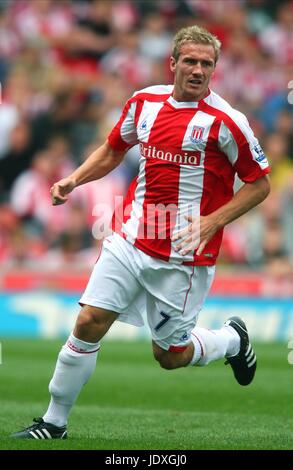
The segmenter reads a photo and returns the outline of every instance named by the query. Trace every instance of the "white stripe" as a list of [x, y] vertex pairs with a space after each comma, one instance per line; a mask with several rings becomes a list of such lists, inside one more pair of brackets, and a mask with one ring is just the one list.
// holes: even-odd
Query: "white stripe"
[[[182, 150], [190, 150], [199, 151], [203, 152], [205, 149], [211, 127], [216, 118], [213, 116], [206, 113], [202, 111], [197, 111], [193, 117], [190, 121], [186, 129], [182, 144]], [[199, 142], [194, 143], [191, 139], [192, 134], [194, 126], [197, 126], [203, 128], [203, 133]]]
[[177, 109], [188, 108], [198, 108], [198, 102], [193, 101], [185, 102], [179, 102], [175, 100], [171, 95], [167, 100], [173, 107]]
[[42, 430], [45, 435], [46, 435], [48, 439], [52, 439], [52, 437], [48, 430], [44, 428]]
[[249, 346], [245, 354], [247, 357], [249, 355], [251, 350], [252, 350], [252, 347], [250, 343]]
[[132, 103], [131, 103], [130, 107], [128, 111], [124, 120], [121, 125], [120, 132], [121, 138], [126, 142], [131, 145], [134, 145], [138, 143], [137, 138], [137, 132], [134, 121], [134, 117], [136, 106], [136, 101]]
[[247, 329], [246, 331], [245, 327], [241, 326], [242, 325], [237, 322], [238, 321], [232, 320], [232, 323], [234, 321], [237, 325], [243, 332], [247, 334]]
[[[142, 142], [147, 143], [149, 139], [150, 133], [155, 121], [157, 118], [159, 112], [165, 104], [162, 102], [150, 102], [145, 100], [140, 114], [137, 126], [137, 133], [139, 141]], [[141, 128], [142, 124], [145, 124], [144, 129]]]
[[254, 355], [254, 351], [252, 350], [250, 354], [246, 359], [247, 363], [249, 363], [249, 362], [252, 358]]
[[219, 146], [222, 151], [226, 154], [231, 164], [234, 165], [236, 162], [238, 158], [238, 146], [231, 132], [224, 123], [225, 122], [221, 122], [219, 133]]
[[39, 439], [38, 435], [36, 435], [33, 431], [29, 431], [29, 432], [35, 439]]
[[61, 434], [61, 439], [65, 438], [63, 437], [66, 436], [67, 432], [68, 431], [64, 431], [62, 435]]
[[[139, 224], [140, 220], [143, 214], [143, 207], [146, 188], [145, 167], [146, 163], [146, 159], [142, 154], [140, 157], [140, 164], [138, 182], [133, 199], [130, 217], [126, 223], [122, 227], [123, 231], [126, 235], [126, 238], [130, 243], [134, 244], [136, 237], [137, 239]], [[165, 103], [152, 103], [145, 101], [143, 105], [137, 128], [138, 132], [139, 140], [145, 143], [147, 143], [153, 126], [159, 112], [164, 104]], [[145, 119], [146, 121], [146, 129], [142, 129], [140, 128]]]
[[163, 85], [159, 84], [161, 85], [153, 85], [137, 91], [135, 92], [134, 92], [133, 96], [135, 96], [142, 93], [148, 93], [156, 95], [163, 94], [171, 94], [174, 88], [174, 85]]
[[[198, 166], [184, 165], [180, 165], [179, 189], [178, 200], [178, 208], [174, 233], [186, 227], [188, 223], [185, 217], [187, 214], [196, 216], [200, 214], [200, 207], [203, 191], [204, 168], [205, 150], [209, 133], [215, 117], [207, 114], [199, 110], [192, 118], [187, 126], [182, 145], [182, 149], [196, 152], [200, 152], [200, 163]], [[181, 260], [188, 261], [193, 261], [193, 251], [183, 257], [173, 249], [178, 242], [172, 243], [170, 256], [170, 260], [175, 261]], [[204, 128], [203, 134], [199, 143], [195, 143], [191, 141], [191, 136], [195, 125]]]
[[42, 438], [40, 439], [45, 439], [45, 438], [41, 431], [37, 429], [34, 431]]
[[251, 366], [252, 368], [252, 364], [253, 366], [256, 361], [256, 357], [255, 354], [253, 360], [249, 363], [248, 364], [249, 369]]
[[131, 212], [130, 217], [125, 224], [122, 224], [122, 231], [126, 234], [126, 238], [130, 243], [134, 244], [135, 240], [137, 237], [140, 219], [143, 214], [143, 206], [146, 188], [145, 167], [146, 159], [142, 159], [140, 165], [139, 175], [138, 180], [138, 184], [134, 196], [131, 207]]

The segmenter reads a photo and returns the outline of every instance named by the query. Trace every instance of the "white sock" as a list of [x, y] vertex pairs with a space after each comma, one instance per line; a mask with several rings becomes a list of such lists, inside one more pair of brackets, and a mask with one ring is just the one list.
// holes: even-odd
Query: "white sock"
[[218, 330], [210, 330], [198, 327], [195, 327], [192, 332], [194, 336], [198, 338], [199, 343], [201, 344], [203, 349], [203, 353], [201, 357], [197, 360], [196, 365], [201, 366], [207, 365], [211, 362], [225, 357], [234, 355], [239, 352], [240, 344], [240, 338], [236, 331], [232, 327], [228, 326], [224, 326]]
[[230, 336], [230, 338], [226, 354], [225, 356], [228, 357], [234, 356], [238, 354], [240, 349], [240, 337], [239, 335], [234, 328], [228, 325], [224, 325], [221, 329], [220, 331], [223, 330], [231, 334], [232, 334], [232, 339]]
[[194, 346], [194, 353], [192, 358], [189, 364], [187, 365], [192, 365], [190, 366], [196, 365], [204, 353], [203, 345], [200, 340], [199, 337], [195, 334], [194, 329], [191, 334], [191, 340]]
[[99, 350], [99, 343], [91, 343], [85, 342], [75, 337], [71, 334], [65, 345], [62, 348], [59, 354], [52, 380], [50, 381], [49, 388], [51, 399], [47, 412], [43, 416], [44, 421], [51, 423], [57, 426], [62, 426], [66, 425], [69, 413], [83, 386], [89, 379], [95, 368], [98, 350]]

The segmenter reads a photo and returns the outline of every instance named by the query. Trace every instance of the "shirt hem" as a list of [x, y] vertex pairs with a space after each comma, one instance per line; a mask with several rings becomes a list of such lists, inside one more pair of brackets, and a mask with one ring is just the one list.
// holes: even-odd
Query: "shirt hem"
[[171, 257], [166, 256], [149, 249], [140, 243], [136, 240], [134, 244], [134, 246], [148, 255], [154, 258], [160, 259], [168, 263], [181, 264], [187, 266], [213, 266], [217, 263], [215, 259], [209, 260], [201, 259], [190, 261], [183, 261], [173, 260], [169, 258]]

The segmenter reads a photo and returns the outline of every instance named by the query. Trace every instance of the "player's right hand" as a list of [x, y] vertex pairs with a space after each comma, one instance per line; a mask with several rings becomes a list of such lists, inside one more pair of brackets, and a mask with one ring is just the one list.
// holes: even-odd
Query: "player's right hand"
[[68, 199], [67, 195], [75, 188], [76, 184], [73, 178], [67, 177], [57, 182], [50, 188], [50, 192], [52, 200], [52, 206], [64, 204]]

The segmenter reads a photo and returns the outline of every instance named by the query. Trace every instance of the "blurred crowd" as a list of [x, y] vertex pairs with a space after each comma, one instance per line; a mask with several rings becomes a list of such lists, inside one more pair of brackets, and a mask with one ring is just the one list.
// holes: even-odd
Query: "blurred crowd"
[[0, 80], [2, 91], [2, 103], [0, 107], [0, 253], [1, 271], [12, 268], [39, 269], [89, 269], [95, 260], [101, 241], [94, 238], [92, 229], [100, 215], [98, 207], [106, 203], [113, 209], [116, 196], [123, 196], [138, 167], [138, 148], [131, 149], [124, 161], [114, 172], [97, 182], [90, 183], [76, 190], [65, 206], [51, 207], [49, 189], [53, 182], [70, 173], [95, 148], [104, 141], [120, 114], [123, 104], [135, 90], [154, 84], [173, 82], [168, 66], [172, 37], [179, 27], [195, 24], [202, 25], [218, 36], [224, 46], [211, 87], [235, 107], [246, 114], [270, 162], [272, 191], [264, 203], [226, 228], [219, 262], [220, 266], [258, 270], [280, 276], [293, 275], [293, 98], [289, 98], [290, 86], [293, 90], [293, 2], [286, 0], [114, 0], [0, 0]]

